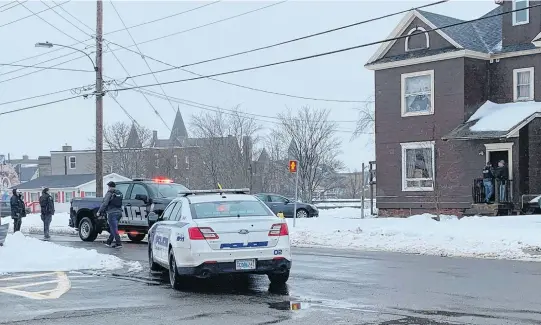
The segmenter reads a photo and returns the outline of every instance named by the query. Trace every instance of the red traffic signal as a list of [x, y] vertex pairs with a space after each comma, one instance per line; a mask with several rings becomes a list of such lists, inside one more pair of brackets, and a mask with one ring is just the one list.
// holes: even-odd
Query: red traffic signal
[[297, 172], [297, 168], [298, 162], [295, 160], [290, 160], [289, 163], [289, 169], [290, 173], [295, 173]]

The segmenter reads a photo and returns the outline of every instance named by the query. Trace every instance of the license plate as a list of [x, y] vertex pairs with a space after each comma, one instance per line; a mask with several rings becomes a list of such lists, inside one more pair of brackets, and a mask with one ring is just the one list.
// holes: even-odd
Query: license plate
[[255, 270], [256, 268], [256, 260], [254, 259], [249, 259], [247, 260], [236, 260], [236, 270]]

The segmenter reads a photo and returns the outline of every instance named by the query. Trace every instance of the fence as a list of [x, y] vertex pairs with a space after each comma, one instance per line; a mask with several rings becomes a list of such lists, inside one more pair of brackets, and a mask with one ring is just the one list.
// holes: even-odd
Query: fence
[[[313, 200], [313, 204], [319, 209], [326, 210], [324, 209], [346, 208], [346, 207], [353, 208], [361, 209], [363, 205], [362, 204], [362, 200], [358, 199], [337, 199], [333, 200]], [[370, 209], [370, 199], [364, 199], [364, 209]], [[375, 205], [375, 199], [374, 201], [374, 207]]]
[[[489, 199], [490, 202], [499, 203], [513, 203], [513, 180], [508, 180], [502, 183], [500, 180], [494, 180], [491, 185], [493, 190], [490, 198]], [[472, 189], [472, 193], [473, 203], [485, 203], [486, 199], [485, 187], [482, 178], [476, 178], [473, 182]]]

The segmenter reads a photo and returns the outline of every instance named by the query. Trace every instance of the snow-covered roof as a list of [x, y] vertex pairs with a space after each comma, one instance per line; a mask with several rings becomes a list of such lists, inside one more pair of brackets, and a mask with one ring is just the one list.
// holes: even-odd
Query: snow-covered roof
[[541, 117], [541, 102], [532, 101], [497, 104], [487, 100], [466, 122], [461, 124], [442, 139], [476, 139], [503, 138], [515, 136], [520, 129], [537, 117]]

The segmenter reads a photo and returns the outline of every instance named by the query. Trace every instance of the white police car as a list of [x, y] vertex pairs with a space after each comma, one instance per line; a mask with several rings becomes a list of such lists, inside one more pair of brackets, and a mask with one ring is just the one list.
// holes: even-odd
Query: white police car
[[254, 196], [247, 194], [248, 189], [230, 190], [218, 190], [182, 192], [180, 197], [171, 202], [149, 230], [148, 252], [150, 268], [155, 271], [165, 267], [169, 272], [169, 276], [172, 287], [178, 289], [186, 276], [205, 278], [218, 274], [235, 273], [267, 274], [270, 281], [278, 284], [288, 282], [292, 261], [288, 228], [285, 220], [276, 216], [264, 203]]

